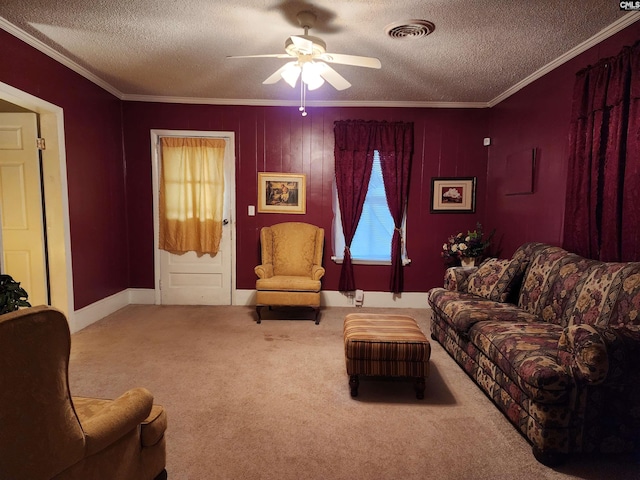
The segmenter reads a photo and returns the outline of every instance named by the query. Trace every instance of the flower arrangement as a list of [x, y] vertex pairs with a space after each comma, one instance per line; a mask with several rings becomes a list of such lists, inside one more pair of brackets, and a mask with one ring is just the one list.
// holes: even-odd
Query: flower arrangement
[[443, 248], [441, 255], [444, 259], [450, 261], [465, 258], [474, 258], [482, 256], [487, 248], [490, 244], [495, 231], [494, 229], [485, 241], [484, 234], [481, 223], [477, 223], [475, 230], [469, 231], [465, 234], [461, 232], [456, 235], [451, 235], [446, 243], [443, 244]]

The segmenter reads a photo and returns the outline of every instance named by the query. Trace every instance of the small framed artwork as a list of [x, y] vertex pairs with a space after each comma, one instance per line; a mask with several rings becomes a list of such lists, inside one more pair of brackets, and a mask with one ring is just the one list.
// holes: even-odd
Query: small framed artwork
[[432, 177], [431, 213], [475, 213], [475, 199], [476, 177]]
[[258, 213], [279, 213], [302, 214], [306, 214], [306, 176], [301, 174], [258, 172]]

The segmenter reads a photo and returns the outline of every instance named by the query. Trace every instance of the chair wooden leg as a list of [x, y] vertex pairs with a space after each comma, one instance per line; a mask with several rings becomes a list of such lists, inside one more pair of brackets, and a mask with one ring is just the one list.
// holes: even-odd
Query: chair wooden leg
[[358, 375], [356, 374], [352, 374], [349, 379], [350, 391], [350, 393], [352, 397], [357, 397], [358, 393], [359, 381]]
[[314, 309], [315, 311], [315, 324], [317, 325], [319, 324], [319, 320], [320, 308]]
[[419, 399], [424, 399], [425, 385], [425, 378], [423, 377], [418, 377], [416, 380], [416, 384], [415, 388], [416, 392], [416, 398]]
[[261, 324], [261, 306], [256, 306], [257, 318], [257, 324]]

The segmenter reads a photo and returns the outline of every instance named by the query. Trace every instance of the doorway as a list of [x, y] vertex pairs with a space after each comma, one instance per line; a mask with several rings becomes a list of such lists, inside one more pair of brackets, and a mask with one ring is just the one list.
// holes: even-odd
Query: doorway
[[0, 217], [2, 225], [0, 232], [2, 259], [2, 273], [8, 274], [24, 288], [32, 305], [46, 305], [50, 304], [46, 237], [41, 175], [41, 156], [37, 145], [38, 131], [38, 119], [36, 114], [31, 112], [0, 112]]
[[50, 283], [50, 305], [60, 310], [67, 316], [72, 331], [75, 332], [72, 276], [70, 234], [64, 131], [64, 118], [63, 109], [4, 83], [0, 82], [0, 109], [15, 111], [16, 106], [21, 111], [29, 111], [38, 115], [40, 122], [40, 136], [46, 140], [46, 148], [41, 153], [43, 165], [43, 202], [46, 207], [45, 211]]
[[[192, 305], [233, 305], [235, 297], [235, 139], [233, 132], [178, 131], [175, 130], [151, 130], [153, 175], [154, 235], [155, 277], [155, 304]], [[159, 184], [162, 154], [159, 140], [164, 137], [203, 138], [223, 139], [225, 143], [224, 174], [224, 219], [219, 252], [214, 256], [208, 254], [198, 255], [194, 252], [177, 255], [159, 249]]]

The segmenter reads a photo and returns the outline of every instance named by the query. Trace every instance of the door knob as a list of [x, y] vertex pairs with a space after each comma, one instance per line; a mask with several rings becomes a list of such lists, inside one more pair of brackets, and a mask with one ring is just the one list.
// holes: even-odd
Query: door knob
[[229, 224], [229, 220], [228, 219], [224, 219], [222, 223], [224, 224], [222, 225], [226, 225]]

